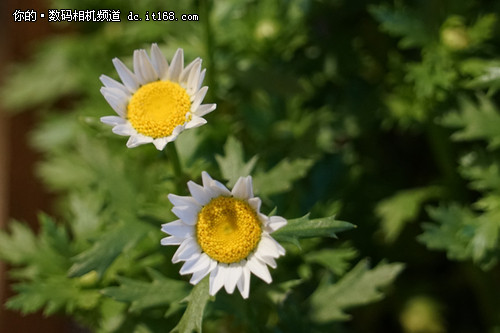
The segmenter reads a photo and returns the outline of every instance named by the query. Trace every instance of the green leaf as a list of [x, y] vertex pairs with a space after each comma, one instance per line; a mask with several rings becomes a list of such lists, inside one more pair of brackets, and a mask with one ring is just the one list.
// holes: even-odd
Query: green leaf
[[443, 117], [442, 122], [443, 125], [455, 128], [461, 129], [452, 135], [452, 139], [459, 141], [484, 140], [488, 141], [488, 148], [493, 149], [500, 147], [500, 114], [491, 99], [483, 95], [478, 95], [479, 104], [477, 105], [469, 99], [465, 97], [460, 98], [460, 111], [452, 112]]
[[15, 67], [14, 70], [1, 91], [1, 98], [3, 105], [9, 108], [18, 110], [35, 106], [42, 103], [51, 103], [65, 95], [76, 92], [79, 88], [79, 78], [81, 77], [79, 67], [75, 64], [74, 59], [69, 56], [71, 49], [77, 45], [78, 41], [72, 38], [56, 38], [51, 40], [47, 40], [36, 54], [36, 60], [23, 66]]
[[253, 179], [254, 187], [259, 194], [263, 196], [267, 196], [288, 191], [291, 189], [293, 182], [304, 177], [312, 166], [315, 160], [310, 159], [297, 159], [290, 161], [288, 159], [284, 159], [270, 170], [266, 172], [260, 172], [255, 175]]
[[478, 76], [467, 83], [466, 87], [473, 89], [489, 88], [492, 90], [488, 93], [491, 95], [499, 89], [500, 89], [500, 67], [488, 67], [482, 75]]
[[96, 307], [101, 295], [97, 290], [89, 289], [82, 289], [77, 279], [69, 279], [63, 276], [52, 276], [46, 279], [38, 280], [28, 283], [15, 284], [14, 289], [17, 293], [17, 295], [9, 299], [6, 304], [7, 308], [20, 311], [24, 314], [32, 313], [44, 308], [44, 315], [50, 315], [60, 311], [64, 311], [69, 314], [73, 313], [78, 309], [88, 310]]
[[467, 208], [455, 204], [445, 207], [429, 207], [427, 210], [430, 217], [438, 223], [436, 224], [427, 223], [423, 224], [424, 233], [419, 236], [418, 240], [425, 244], [428, 248], [438, 250], [443, 250], [447, 251], [448, 257], [455, 260], [464, 260], [470, 257], [470, 253], [467, 249], [474, 232], [475, 218], [477, 217]]
[[408, 71], [406, 80], [414, 83], [414, 90], [418, 98], [426, 100], [430, 99], [443, 100], [446, 96], [448, 91], [453, 89], [455, 82], [458, 78], [458, 73], [455, 67], [456, 66], [450, 57], [448, 52], [442, 48], [434, 47], [422, 50], [422, 61], [408, 64]]
[[452, 204], [448, 206], [428, 208], [428, 212], [431, 218], [437, 222], [436, 224], [427, 223], [423, 225], [425, 232], [418, 237], [419, 241], [423, 242], [428, 248], [438, 250], [445, 250], [450, 259], [462, 261], [470, 259], [479, 265], [484, 269], [489, 269], [497, 261], [496, 256], [492, 256], [498, 249], [498, 244], [500, 228], [500, 196], [492, 195], [484, 198], [478, 202], [478, 206], [487, 210], [481, 214], [477, 214], [466, 207], [462, 207], [456, 204]]
[[82, 163], [81, 157], [80, 156], [64, 154], [59, 154], [52, 156], [50, 160], [41, 162], [37, 167], [37, 174], [51, 190], [65, 190], [77, 187], [83, 187], [90, 183], [94, 178], [95, 176], [90, 168], [86, 165]]
[[150, 282], [135, 280], [123, 277], [118, 277], [118, 281], [120, 282], [120, 286], [116, 287], [110, 287], [106, 288], [101, 291], [104, 295], [108, 296], [120, 302], [125, 302], [130, 303], [130, 312], [139, 312], [148, 308], [163, 305], [167, 306], [173, 303], [178, 302], [187, 296], [188, 292], [188, 286], [185, 282], [171, 279], [164, 276], [151, 268], [148, 271], [152, 281]]
[[9, 224], [10, 234], [0, 229], [0, 258], [14, 265], [20, 265], [29, 262], [32, 255], [38, 251], [38, 243], [34, 233], [28, 226], [17, 221], [11, 221]]
[[474, 44], [480, 44], [489, 39], [493, 38], [495, 34], [495, 27], [497, 20], [497, 15], [494, 13], [490, 13], [483, 16], [478, 19], [467, 31], [469, 37]]
[[469, 180], [469, 187], [479, 191], [500, 191], [500, 161], [499, 161], [489, 154], [480, 153], [479, 151], [473, 151], [463, 156], [460, 160], [460, 165], [459, 169], [460, 173], [464, 178]]
[[381, 5], [377, 6], [370, 6], [369, 9], [370, 13], [381, 23], [381, 30], [382, 30], [394, 36], [403, 37], [398, 45], [402, 48], [410, 48], [425, 45], [430, 39], [430, 35], [424, 22], [414, 13], [402, 8], [392, 9], [385, 5]]
[[400, 263], [391, 263], [393, 264], [380, 263], [376, 268], [369, 269], [368, 261], [364, 260], [357, 265], [341, 279], [336, 283], [332, 285], [324, 284], [320, 285], [310, 298], [311, 310], [311, 315], [314, 321], [323, 323], [333, 321], [340, 321], [350, 319], [349, 315], [344, 311], [352, 307], [363, 305], [377, 301], [385, 296], [380, 290], [389, 286], [403, 269], [404, 265]]
[[216, 155], [216, 159], [223, 177], [228, 180], [227, 186], [231, 187], [235, 184], [239, 177], [244, 177], [250, 175], [257, 161], [257, 156], [253, 156], [248, 162], [244, 161], [243, 145], [238, 140], [231, 136], [229, 136], [224, 146], [224, 156]]
[[315, 219], [309, 219], [309, 213], [303, 217], [291, 220], [288, 220], [287, 225], [276, 231], [272, 235], [277, 241], [290, 242], [298, 246], [299, 246], [298, 240], [303, 238], [320, 237], [332, 237], [336, 238], [336, 233], [352, 229], [356, 227], [355, 225], [343, 221], [335, 220], [335, 216]]
[[38, 218], [40, 222], [41, 228], [39, 236], [35, 237], [34, 233], [26, 226], [18, 222], [11, 222], [11, 235], [0, 231], [0, 257], [14, 265], [26, 265], [26, 268], [14, 268], [10, 273], [18, 278], [31, 279], [41, 275], [45, 276], [53, 274], [64, 274], [69, 266], [69, 261], [67, 256], [72, 254], [71, 244], [67, 232], [63, 226], [59, 226], [48, 216], [44, 214], [39, 214]]
[[207, 276], [195, 286], [185, 300], [188, 304], [187, 308], [181, 319], [174, 329], [170, 332], [190, 333], [194, 331], [201, 333], [202, 331], [202, 325], [204, 310], [206, 305], [210, 298], [209, 291], [209, 276]]
[[418, 188], [400, 191], [394, 195], [378, 203], [375, 209], [376, 214], [382, 220], [381, 230], [384, 235], [387, 242], [393, 242], [398, 236], [406, 223], [411, 221], [417, 218], [422, 204], [429, 199], [440, 196], [442, 190], [438, 187], [430, 186], [428, 187]]
[[69, 277], [80, 276], [93, 270], [97, 271], [100, 278], [106, 270], [119, 255], [133, 247], [136, 243], [146, 235], [149, 229], [146, 226], [139, 223], [134, 222], [132, 223], [121, 223], [103, 233], [95, 242], [91, 248], [81, 253], [74, 258], [74, 263], [68, 271]]
[[321, 265], [325, 267], [337, 275], [340, 276], [344, 274], [350, 266], [350, 261], [355, 258], [358, 254], [358, 250], [348, 247], [350, 248], [330, 249], [326, 249], [308, 253], [304, 257], [307, 262], [316, 263]]

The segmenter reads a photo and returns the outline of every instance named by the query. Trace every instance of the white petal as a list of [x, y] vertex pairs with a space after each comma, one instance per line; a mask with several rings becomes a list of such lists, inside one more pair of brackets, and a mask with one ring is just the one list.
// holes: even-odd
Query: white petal
[[187, 82], [187, 93], [190, 95], [194, 94], [197, 90], [198, 88], [198, 84], [201, 71], [201, 59], [195, 63], [193, 67], [189, 73], [189, 76]]
[[176, 237], [183, 238], [193, 237], [195, 232], [194, 227], [195, 226], [191, 226], [184, 223], [180, 220], [176, 220], [176, 221], [168, 223], [162, 225], [161, 231]]
[[193, 112], [197, 110], [202, 102], [208, 90], [208, 88], [209, 87], [205, 86], [199, 90], [196, 94], [191, 97], [192, 101], [191, 109], [189, 109]]
[[136, 77], [118, 58], [114, 58], [112, 61], [122, 81], [131, 93], [133, 93], [138, 89], [139, 85], [139, 83]]
[[265, 233], [263, 233], [261, 237], [261, 239], [257, 247], [256, 254], [259, 253], [260, 255], [261, 256], [278, 258], [280, 255], [280, 248], [277, 246], [281, 246], [274, 239]]
[[184, 129], [184, 125], [179, 125], [175, 127], [170, 136], [163, 138], [168, 142], [166, 143], [174, 141], [177, 137]]
[[190, 75], [190, 74], [195, 67], [199, 64], [201, 66], [201, 58], [197, 58], [194, 60], [183, 69], [179, 77], [179, 84], [185, 88], [186, 90], [188, 87], [188, 82]]
[[258, 197], [248, 198], [248, 203], [256, 212], [260, 212], [261, 204], [262, 202], [260, 198]]
[[112, 132], [118, 135], [127, 136], [134, 135], [137, 133], [136, 131], [128, 121], [126, 123], [117, 125], [118, 126], [113, 127]]
[[153, 140], [153, 143], [157, 149], [157, 150], [162, 151], [165, 147], [167, 145], [168, 141], [166, 137], [162, 137], [164, 138], [158, 138]]
[[210, 264], [207, 269], [194, 272], [190, 280], [190, 283], [194, 285], [198, 283], [200, 281], [208, 274], [212, 272], [217, 266], [217, 262], [212, 259], [210, 259]]
[[164, 79], [169, 67], [168, 63], [161, 51], [156, 43], [153, 43], [151, 47], [151, 60], [152, 64], [156, 71], [158, 76], [160, 79]]
[[250, 271], [248, 267], [246, 267], [246, 264], [243, 264], [242, 273], [241, 277], [238, 282], [237, 285], [240, 292], [243, 298], [246, 299], [248, 298], [250, 289]]
[[135, 50], [133, 58], [134, 70], [136, 76], [141, 83], [141, 84], [145, 84], [151, 82], [156, 81], [158, 78], [157, 74], [149, 59], [145, 50], [141, 49], [139, 50]]
[[191, 120], [185, 126], [186, 129], [189, 129], [198, 127], [203, 125], [207, 123], [207, 121], [203, 118], [197, 116], [193, 116]]
[[172, 208], [172, 212], [178, 217], [185, 223], [190, 225], [194, 225], [197, 221], [197, 217], [199, 210], [194, 210], [187, 206], [176, 206]]
[[202, 182], [204, 187], [206, 187], [210, 185], [214, 180], [213, 179], [206, 171], [202, 171]]
[[193, 114], [197, 116], [201, 117], [211, 112], [216, 109], [216, 104], [202, 104], [195, 110], [191, 109], [193, 110], [192, 113]]
[[201, 87], [206, 73], [206, 69], [204, 69], [200, 74], [198, 81], [198, 84], [196, 90], [199, 90]]
[[221, 183], [211, 178], [207, 172], [203, 171], [202, 174], [203, 186], [204, 184], [205, 189], [209, 194], [210, 197], [213, 198], [223, 195], [224, 196], [230, 196], [231, 192]]
[[218, 264], [214, 271], [210, 274], [210, 280], [209, 284], [210, 286], [209, 290], [209, 294], [213, 296], [219, 291], [224, 284], [225, 282], [225, 277], [227, 273], [227, 265], [225, 264]]
[[174, 237], [176, 236], [169, 236], [171, 237], [166, 237], [162, 239], [161, 240], [161, 245], [180, 245], [184, 240], [184, 238]]
[[128, 96], [120, 90], [116, 88], [101, 87], [100, 91], [108, 103], [118, 115], [124, 118], [126, 117], [127, 111], [128, 100]]
[[143, 144], [150, 143], [153, 141], [153, 138], [137, 133], [138, 134], [131, 135], [129, 139], [126, 144], [128, 148], [133, 148]]
[[197, 184], [190, 180], [187, 184], [190, 192], [193, 198], [195, 198], [198, 203], [203, 206], [207, 204], [211, 199], [211, 198], [206, 192], [204, 187]]
[[275, 231], [283, 227], [287, 224], [287, 220], [280, 216], [271, 216], [269, 219], [270, 223], [269, 221], [268, 227], [273, 231]]
[[106, 75], [101, 75], [100, 78], [101, 82], [107, 87], [111, 88], [115, 88], [121, 90], [121, 91], [129, 96], [130, 96], [130, 93], [128, 89], [122, 84]]
[[120, 117], [114, 116], [105, 116], [100, 118], [100, 121], [105, 124], [114, 126], [119, 125], [126, 124], [127, 122], [128, 121]]
[[268, 283], [272, 282], [272, 278], [267, 267], [265, 263], [261, 262], [255, 255], [250, 255], [247, 261], [247, 266], [253, 274], [260, 278], [267, 283]]
[[224, 285], [225, 289], [228, 294], [232, 294], [233, 293], [236, 286], [241, 277], [243, 271], [241, 265], [238, 263], [234, 264], [229, 265], [225, 279], [225, 283]]
[[184, 57], [183, 53], [183, 49], [179, 48], [176, 52], [171, 62], [167, 75], [167, 80], [173, 81], [174, 82], [178, 82], [180, 74], [181, 74], [183, 67]]
[[259, 258], [258, 259], [269, 266], [273, 268], [276, 268], [277, 266], [277, 264], [274, 258], [269, 256], [263, 256], [261, 257], [256, 251], [255, 255]]
[[187, 261], [186, 262], [182, 267], [179, 274], [183, 275], [190, 274], [199, 271], [205, 271], [209, 268], [210, 264], [210, 258], [204, 253], [203, 252], [200, 256], [195, 259]]
[[175, 263], [182, 261], [192, 260], [201, 255], [201, 249], [198, 244], [195, 240], [194, 238], [187, 238], [182, 242], [177, 250], [174, 254], [172, 258], [172, 262]]
[[241, 177], [238, 179], [231, 192], [234, 197], [241, 199], [246, 200], [253, 197], [252, 180], [251, 176], [246, 176], [248, 177]]
[[190, 196], [180, 196], [173, 194], [169, 194], [168, 197], [169, 201], [175, 206], [186, 206], [194, 208], [192, 209], [197, 209], [199, 210], [200, 208], [197, 201], [192, 197]]

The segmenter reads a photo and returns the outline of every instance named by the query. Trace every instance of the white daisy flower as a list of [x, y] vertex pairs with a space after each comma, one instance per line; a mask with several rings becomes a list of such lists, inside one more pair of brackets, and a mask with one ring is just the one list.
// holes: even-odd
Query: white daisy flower
[[180, 270], [181, 275], [192, 274], [190, 281], [194, 286], [210, 273], [209, 290], [210, 295], [215, 295], [223, 286], [230, 295], [237, 286], [243, 298], [248, 298], [250, 287], [250, 274], [252, 273], [269, 284], [272, 280], [267, 266], [276, 267], [276, 258], [285, 254], [284, 248], [269, 235], [288, 223], [284, 218], [277, 216], [268, 217], [260, 212], [261, 199], [253, 196], [252, 177], [240, 177], [231, 192], [218, 181], [212, 179], [207, 172], [202, 172], [203, 187], [189, 180], [188, 185], [191, 196], [180, 196], [169, 194], [168, 198], [174, 206], [172, 210], [179, 220], [162, 225], [162, 231], [170, 235], [161, 240], [161, 245], [180, 245], [172, 259], [172, 263], [185, 262]]
[[113, 133], [130, 137], [127, 143], [127, 147], [132, 148], [145, 143], [153, 143], [158, 150], [163, 150], [168, 142], [174, 141], [183, 130], [197, 127], [207, 123], [203, 116], [216, 108], [216, 104], [200, 104], [207, 93], [208, 87], [201, 87], [205, 74], [205, 69], [201, 69], [201, 59], [197, 58], [184, 68], [184, 61], [183, 50], [179, 48], [176, 52], [170, 64], [166, 60], [156, 43], [151, 45], [150, 57], [143, 49], [133, 51], [133, 73], [117, 58], [113, 59], [113, 63], [123, 83], [118, 82], [103, 74], [100, 79], [104, 85], [101, 92], [118, 116], [106, 116], [101, 118], [101, 122], [113, 126]]

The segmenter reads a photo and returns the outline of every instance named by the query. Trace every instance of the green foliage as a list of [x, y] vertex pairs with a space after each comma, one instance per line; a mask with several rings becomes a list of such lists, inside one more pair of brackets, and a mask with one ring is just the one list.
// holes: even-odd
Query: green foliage
[[110, 287], [106, 288], [101, 291], [104, 295], [108, 296], [120, 302], [130, 303], [129, 311], [134, 312], [139, 312], [145, 309], [161, 305], [168, 306], [172, 304], [173, 307], [185, 297], [188, 292], [186, 283], [165, 277], [156, 271], [149, 269], [148, 272], [152, 280], [151, 282], [141, 281], [125, 278], [118, 278], [120, 285], [117, 287]]
[[234, 186], [239, 177], [251, 174], [251, 173], [254, 168], [257, 161], [257, 156], [253, 156], [248, 162], [245, 162], [243, 154], [244, 154], [242, 144], [232, 136], [229, 136], [224, 146], [224, 156], [218, 155], [217, 154], [216, 159], [223, 177], [228, 180], [227, 185], [230, 187]]
[[381, 229], [387, 242], [391, 242], [395, 240], [402, 230], [405, 224], [417, 218], [423, 203], [431, 198], [437, 197], [442, 192], [440, 188], [433, 186], [435, 187], [429, 187], [398, 191], [395, 195], [380, 202], [375, 209], [376, 214], [382, 220]]
[[338, 276], [342, 276], [347, 271], [350, 266], [350, 261], [355, 258], [358, 254], [356, 250], [352, 248], [340, 248], [338, 249], [326, 249], [312, 252], [305, 254], [305, 260], [308, 262], [316, 263], [321, 265], [327, 268], [332, 272]]
[[425, 24], [416, 13], [412, 13], [411, 10], [402, 8], [394, 9], [386, 5], [380, 5], [378, 6], [372, 6], [369, 8], [371, 13], [377, 20], [381, 22], [381, 29], [390, 34], [397, 37], [402, 37], [399, 43], [400, 48], [409, 48], [423, 46], [429, 42], [429, 35]]
[[70, 314], [74, 314], [76, 309], [83, 310], [89, 310], [96, 307], [101, 296], [98, 290], [92, 289], [83, 289], [79, 280], [65, 278], [65, 277], [56, 276], [50, 277], [44, 280], [36, 280], [32, 283], [20, 283], [15, 286], [15, 290], [18, 294], [10, 299], [6, 302], [6, 307], [12, 310], [19, 310], [25, 314], [32, 313], [42, 309], [45, 315], [50, 315], [61, 311]]
[[[24, 313], [67, 314], [94, 332], [302, 332], [417, 332], [411, 318], [423, 312], [435, 331], [492, 331], [500, 326], [500, 294], [496, 287], [500, 249], [500, 119], [498, 110], [500, 81], [498, 20], [499, 4], [493, 1], [369, 1], [191, 1], [165, 4], [156, 0], [138, 3], [113, 0], [53, 0], [48, 8], [120, 8], [122, 23], [58, 23], [51, 27], [59, 33], [37, 43], [27, 61], [10, 69], [1, 90], [2, 104], [15, 112], [32, 109], [40, 120], [29, 139], [42, 158], [35, 171], [47, 188], [55, 194], [54, 219], [40, 214], [38, 234], [16, 220], [0, 233], [0, 258], [13, 267], [9, 271], [16, 293], [6, 306]], [[187, 180], [199, 182], [203, 170], [232, 187], [240, 176], [252, 175], [255, 194], [262, 198], [262, 212], [274, 209], [288, 219], [288, 224], [271, 235], [286, 248], [286, 255], [278, 259], [269, 286], [253, 275], [249, 300], [220, 291], [215, 297], [208, 297], [208, 278], [192, 288], [171, 261], [175, 248], [160, 246], [161, 224], [175, 220], [167, 194], [188, 195]], [[116, 135], [98, 119], [114, 113], [99, 92], [102, 73], [118, 79], [111, 61], [116, 56], [132, 67], [133, 49], [148, 48], [155, 41], [170, 60], [177, 47], [184, 48], [186, 64], [199, 56], [207, 69], [208, 103], [217, 103], [217, 109], [206, 116], [207, 125], [184, 132], [161, 153], [150, 144], [128, 150], [125, 138]], [[131, 10], [138, 14], [160, 10], [199, 14], [199, 22], [126, 21], [123, 16]], [[411, 302], [424, 294], [433, 302]], [[372, 269], [364, 257], [380, 263]], [[447, 304], [446, 312], [434, 304]], [[427, 315], [439, 311], [444, 317]]]
[[353, 224], [347, 222], [336, 220], [334, 216], [315, 219], [309, 219], [309, 214], [305, 215], [305, 216], [288, 221], [287, 225], [278, 230], [272, 234], [275, 239], [279, 241], [290, 242], [300, 247], [298, 240], [304, 238], [325, 236], [328, 237], [336, 237], [336, 233], [355, 228]]
[[70, 277], [81, 276], [91, 271], [96, 271], [100, 278], [114, 260], [122, 253], [135, 246], [138, 241], [146, 235], [148, 229], [138, 223], [129, 223], [127, 224], [120, 224], [110, 230], [105, 231], [101, 235], [88, 250], [82, 252], [74, 258], [74, 263], [68, 271]]
[[210, 278], [206, 277], [195, 286], [185, 300], [188, 304], [187, 308], [181, 319], [177, 325], [171, 332], [190, 333], [194, 331], [198, 332], [202, 332], [202, 325], [204, 310], [210, 298], [208, 291], [209, 289], [209, 279]]
[[344, 311], [355, 306], [362, 305], [380, 300], [385, 295], [379, 290], [391, 284], [404, 267], [404, 265], [399, 263], [389, 264], [382, 263], [371, 269], [366, 261], [361, 261], [339, 281], [331, 285], [322, 284], [310, 299], [313, 319], [320, 322], [325, 322], [337, 320], [345, 320], [351, 318]]
[[466, 141], [477, 140], [487, 140], [489, 149], [494, 149], [500, 147], [500, 114], [492, 101], [484, 96], [478, 95], [479, 105], [475, 105], [475, 103], [465, 97], [460, 100], [460, 112], [452, 112], [444, 116], [442, 122], [446, 126], [456, 128], [461, 128], [461, 130], [455, 132], [452, 137], [453, 139]]

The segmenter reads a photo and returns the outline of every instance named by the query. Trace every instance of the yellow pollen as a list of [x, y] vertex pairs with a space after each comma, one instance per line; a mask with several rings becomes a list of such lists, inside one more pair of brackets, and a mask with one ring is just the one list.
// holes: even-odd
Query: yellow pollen
[[246, 258], [257, 246], [260, 240], [262, 231], [260, 222], [255, 211], [248, 203], [242, 200], [231, 197], [220, 196], [211, 200], [208, 204], [203, 207], [199, 213], [196, 228], [196, 232], [197, 240], [201, 248], [209, 257], [222, 263], [233, 263], [238, 262]]
[[192, 119], [189, 113], [191, 105], [190, 98], [185, 89], [178, 84], [170, 81], [160, 81], [162, 80], [144, 84], [134, 93], [129, 102], [127, 110], [127, 118], [138, 133], [154, 138], [161, 138], [171, 135], [175, 127], [182, 124]]

